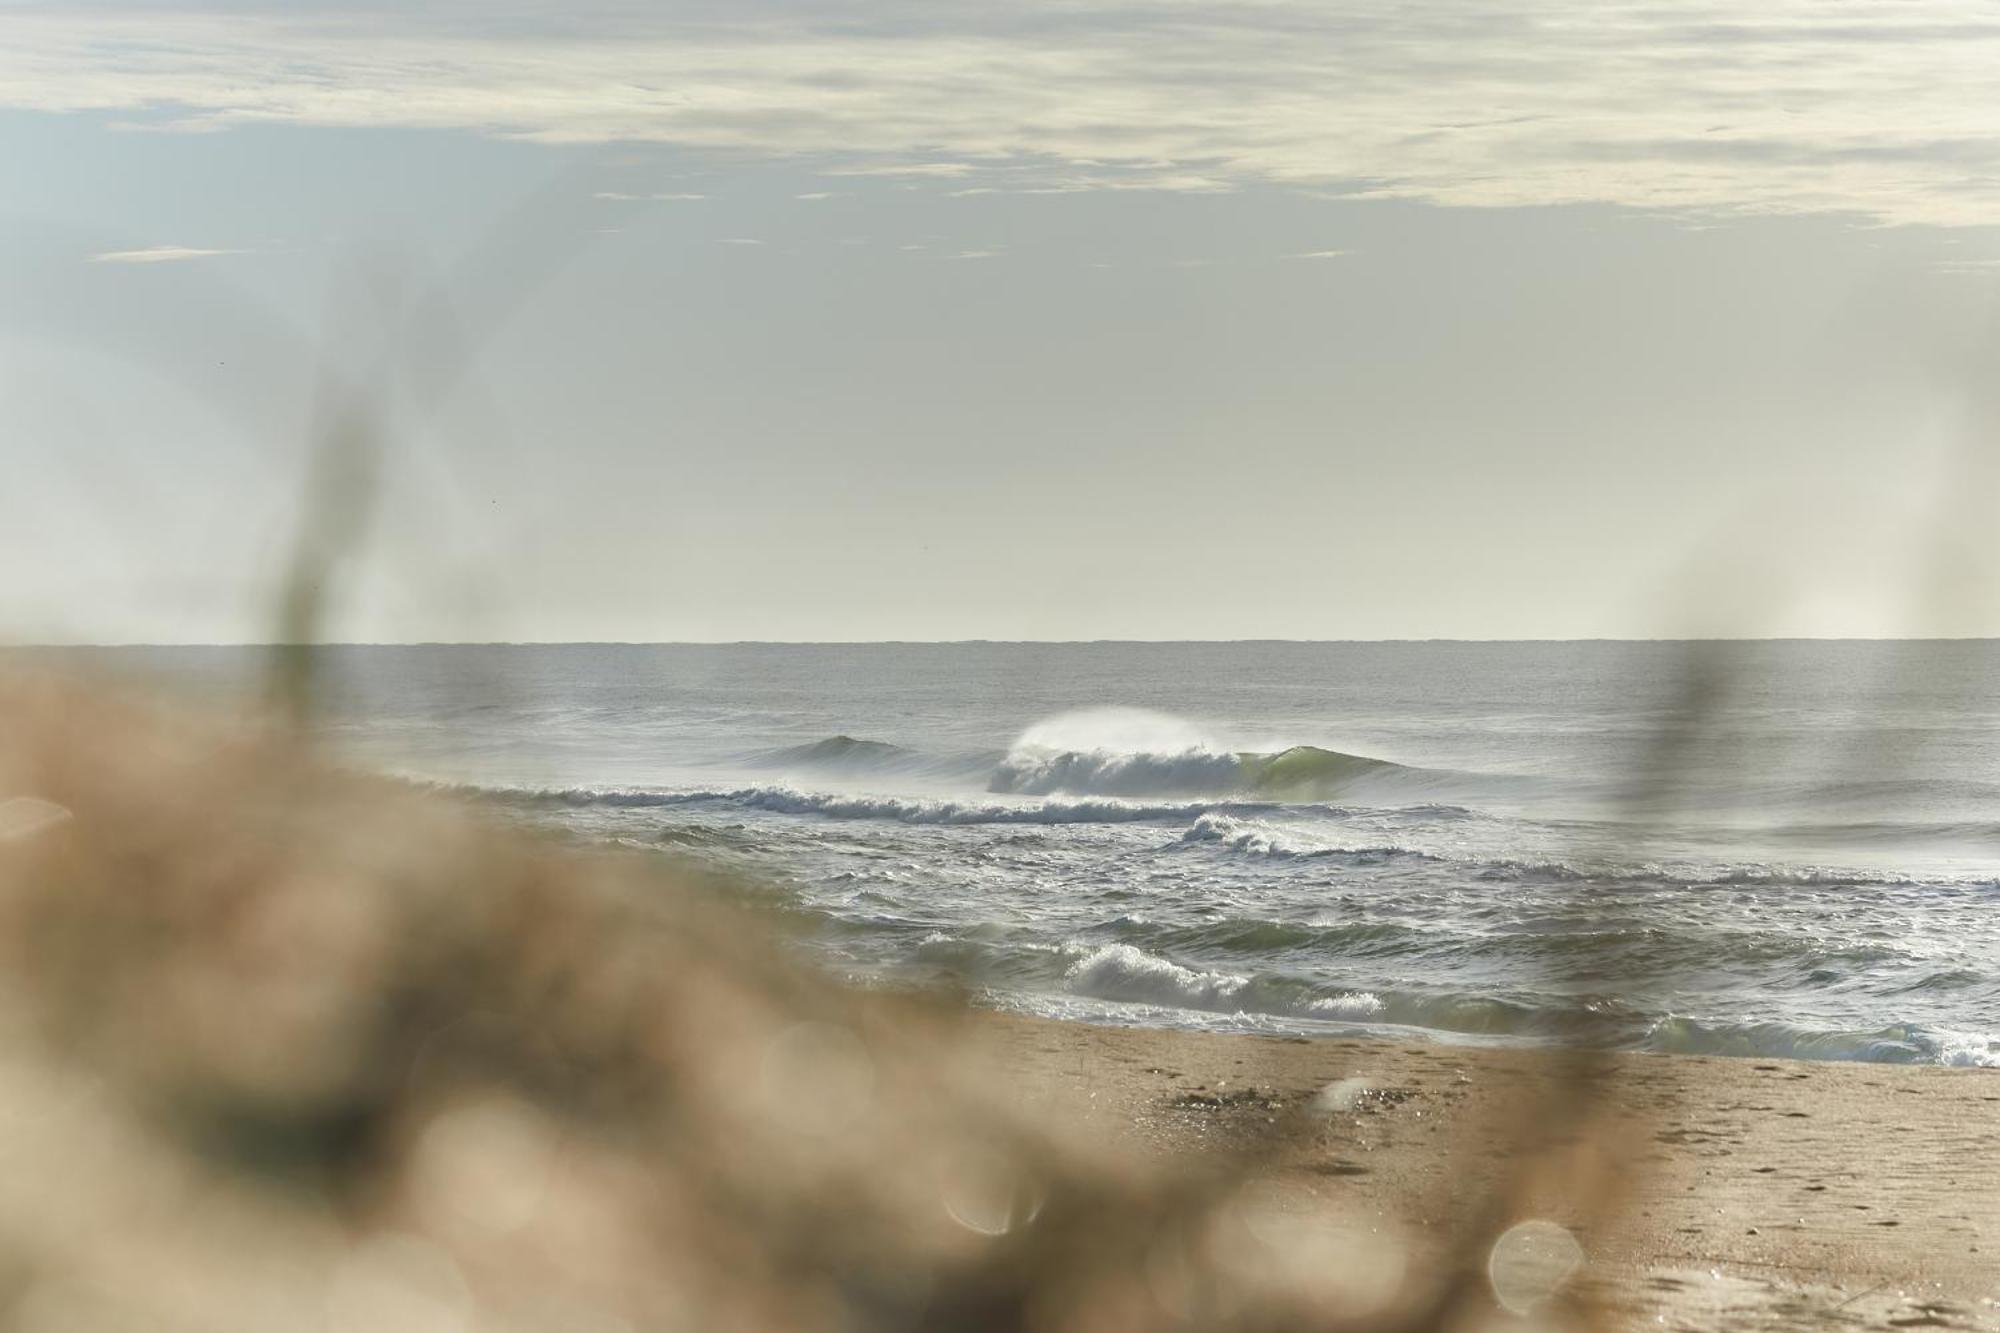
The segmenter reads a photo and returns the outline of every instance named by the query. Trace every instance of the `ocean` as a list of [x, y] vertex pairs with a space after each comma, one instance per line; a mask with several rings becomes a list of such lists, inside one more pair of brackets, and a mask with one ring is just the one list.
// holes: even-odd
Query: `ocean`
[[[2000, 642], [1187, 643], [345, 647], [325, 651], [322, 731], [343, 759], [471, 792], [507, 817], [722, 869], [783, 900], [799, 948], [825, 967], [867, 982], [945, 983], [1007, 1010], [1100, 1022], [1305, 1034], [1370, 1030], [1447, 1041], [1591, 1044], [1642, 1050], [1952, 1064], [2000, 1063]], [[69, 650], [86, 661], [222, 692], [252, 687], [258, 649]]]

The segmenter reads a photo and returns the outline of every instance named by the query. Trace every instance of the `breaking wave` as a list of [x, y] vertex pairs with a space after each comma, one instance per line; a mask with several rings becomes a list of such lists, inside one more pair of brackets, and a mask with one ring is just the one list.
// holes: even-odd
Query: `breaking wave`
[[1010, 751], [995, 770], [988, 787], [992, 792], [1032, 795], [1083, 793], [1129, 796], [1172, 794], [1251, 794], [1278, 800], [1302, 800], [1328, 797], [1350, 788], [1361, 778], [1421, 777], [1421, 771], [1385, 761], [1309, 746], [1298, 746], [1275, 753], [1192, 750], [1167, 753], [1021, 749]]
[[1894, 1025], [1870, 1031], [1821, 1031], [1781, 1022], [1733, 1023], [1703, 1023], [1689, 1018], [1669, 1017], [1655, 1024], [1642, 1044], [1643, 1049], [1670, 1053], [1910, 1064], [1933, 1064], [1962, 1067], [2000, 1067], [2000, 1037], [1912, 1025]]
[[977, 783], [991, 794], [1029, 796], [1078, 795], [1136, 798], [1168, 796], [1250, 797], [1292, 802], [1326, 799], [1365, 781], [1388, 782], [1404, 788], [1435, 785], [1451, 775], [1306, 744], [1267, 752], [1221, 748], [1182, 721], [1136, 710], [1106, 709], [1062, 716], [1027, 730], [1008, 751], [936, 756], [887, 742], [844, 735], [752, 754], [739, 761], [753, 769], [860, 780], [900, 777]]
[[1271, 752], [1235, 750], [1222, 746], [1182, 719], [1141, 709], [1091, 709], [1052, 718], [1026, 730], [1000, 761], [989, 782], [989, 791], [1024, 795], [1097, 794], [1127, 796], [1252, 794], [1278, 800], [1324, 799], [1363, 779], [1400, 777], [1411, 781], [1444, 776], [1378, 759], [1305, 744]]
[[1072, 995], [1123, 1004], [1147, 1005], [1248, 1018], [1274, 1018], [1423, 1029], [1445, 1036], [1551, 1041], [1648, 1052], [2000, 1068], [2000, 1037], [1904, 1023], [1870, 1031], [1821, 1030], [1780, 1022], [1708, 1023], [1677, 1017], [1650, 1020], [1622, 1004], [1602, 1000], [1579, 1004], [1472, 995], [1402, 993], [1361, 989], [1343, 989], [1280, 973], [1243, 973], [1185, 965], [1122, 942], [1075, 955], [1062, 974], [1063, 989]]
[[1062, 989], [1072, 995], [1117, 1003], [1146, 1005], [1239, 1017], [1303, 1020], [1309, 1023], [1355, 1023], [1423, 1029], [1456, 1036], [1573, 1041], [1610, 1046], [1632, 1046], [1645, 1029], [1643, 1016], [1614, 1004], [1573, 1005], [1454, 993], [1402, 993], [1340, 987], [1281, 972], [1265, 971], [1250, 974], [1190, 967], [1125, 943], [1107, 945], [1074, 958], [1061, 977]]
[[1263, 821], [1245, 819], [1231, 814], [1210, 811], [1199, 815], [1180, 837], [1181, 845], [1208, 845], [1224, 851], [1273, 860], [1325, 857], [1342, 857], [1378, 862], [1398, 856], [1436, 862], [1440, 858], [1394, 845], [1355, 847], [1326, 844], [1303, 838], [1296, 833]]
[[1384, 1006], [1379, 997], [1366, 992], [1348, 991], [1329, 993], [1295, 979], [1195, 970], [1123, 943], [1107, 945], [1077, 959], [1065, 970], [1064, 987], [1072, 993], [1100, 999], [1227, 1012], [1240, 1010], [1317, 1019], [1367, 1019], [1379, 1014]]

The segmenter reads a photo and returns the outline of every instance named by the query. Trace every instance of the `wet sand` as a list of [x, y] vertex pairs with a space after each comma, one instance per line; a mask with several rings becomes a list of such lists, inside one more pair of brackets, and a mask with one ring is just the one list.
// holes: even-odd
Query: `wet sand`
[[1085, 1127], [1140, 1154], [1182, 1156], [1252, 1180], [1285, 1210], [1335, 1216], [1410, 1265], [1483, 1262], [1490, 1235], [1520, 1218], [1550, 1219], [1572, 1232], [1588, 1258], [1571, 1294], [1609, 1327], [1710, 1329], [1861, 1327], [2000, 1328], [2000, 1195], [2000, 1071], [1677, 1056], [1606, 1056], [1583, 1085], [1561, 1059], [1546, 1053], [1378, 1040], [1276, 1038], [1123, 1029], [995, 1016], [980, 1028], [997, 1072]]

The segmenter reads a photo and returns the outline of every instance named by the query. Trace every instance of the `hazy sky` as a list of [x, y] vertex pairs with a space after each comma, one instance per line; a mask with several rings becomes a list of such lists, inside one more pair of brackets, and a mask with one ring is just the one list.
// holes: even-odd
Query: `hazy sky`
[[0, 634], [29, 639], [213, 641], [269, 637], [275, 579], [295, 544], [311, 438], [357, 420], [382, 438], [381, 474], [325, 633], [344, 639], [1543, 637], [1701, 633], [2000, 634], [1991, 401], [2000, 274], [2000, 9], [1934, 0], [1719, 3], [1218, 3], [1214, 0], [594, 3], [0, 4]]

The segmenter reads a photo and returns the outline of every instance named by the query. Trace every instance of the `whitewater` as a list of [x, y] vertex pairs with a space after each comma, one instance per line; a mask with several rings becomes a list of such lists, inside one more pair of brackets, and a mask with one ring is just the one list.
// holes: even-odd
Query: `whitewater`
[[[950, 985], [996, 1007], [1090, 1021], [1306, 1034], [1367, 1031], [1446, 1041], [1584, 1044], [1643, 1050], [1951, 1064], [2000, 1064], [2000, 645], [1960, 643], [1135, 644], [787, 645], [351, 648], [329, 654], [326, 737], [353, 760], [476, 797], [506, 817], [721, 870], [777, 913], [802, 952], [868, 984]], [[135, 666], [211, 689], [254, 674], [254, 658], [234, 650], [148, 650]]]

